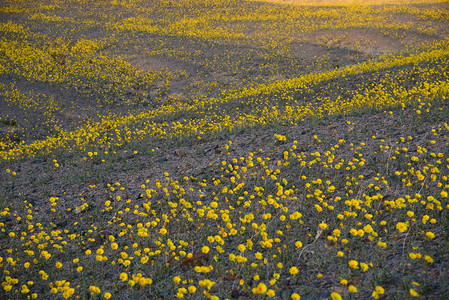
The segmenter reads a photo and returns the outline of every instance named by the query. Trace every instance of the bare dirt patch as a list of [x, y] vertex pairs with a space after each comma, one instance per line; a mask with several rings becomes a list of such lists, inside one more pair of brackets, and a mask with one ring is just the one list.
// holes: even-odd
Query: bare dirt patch
[[325, 49], [326, 52], [332, 52], [331, 50], [335, 48], [340, 49], [341, 54], [345, 55], [344, 50], [351, 51], [365, 54], [368, 57], [375, 57], [381, 54], [390, 54], [409, 50], [412, 46], [421, 45], [425, 43], [431, 42], [437, 39], [436, 37], [420, 34], [413, 32], [408, 32], [404, 31], [397, 35], [393, 34], [383, 33], [374, 29], [367, 29], [349, 28], [351, 29], [339, 30], [329, 30], [317, 32], [315, 36], [311, 35], [308, 38], [315, 41], [316, 44], [320, 44], [326, 46], [323, 50], [319, 51], [319, 48], [313, 49], [312, 53], [321, 53]]

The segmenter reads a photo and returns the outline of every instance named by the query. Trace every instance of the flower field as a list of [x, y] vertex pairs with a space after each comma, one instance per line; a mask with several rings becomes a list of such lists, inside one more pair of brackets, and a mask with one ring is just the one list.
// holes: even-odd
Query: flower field
[[354, 1], [152, 0], [41, 0], [37, 2], [2, 0], [0, 8], [0, 299], [379, 299], [449, 299], [449, 65], [449, 4], [445, 1]]

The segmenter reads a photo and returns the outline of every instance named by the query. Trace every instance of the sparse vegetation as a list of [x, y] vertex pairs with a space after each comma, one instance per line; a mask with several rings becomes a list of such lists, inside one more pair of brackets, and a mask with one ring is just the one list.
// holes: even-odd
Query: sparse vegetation
[[443, 1], [371, 1], [367, 4], [317, 1], [269, 1], [217, 0], [151, 1], [129, 0], [99, 1], [43, 0], [36, 3], [2, 0], [0, 7], [0, 248], [0, 298], [155, 299], [299, 299], [306, 296], [321, 299], [444, 299], [449, 297], [449, 213], [449, 124], [448, 3]]

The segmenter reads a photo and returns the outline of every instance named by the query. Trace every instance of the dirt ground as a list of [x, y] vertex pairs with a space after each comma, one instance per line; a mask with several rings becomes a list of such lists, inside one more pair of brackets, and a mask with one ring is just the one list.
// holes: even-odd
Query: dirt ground
[[[359, 113], [300, 122], [296, 125], [276, 124], [221, 133], [199, 140], [194, 136], [187, 140], [148, 139], [143, 142], [138, 140], [116, 148], [103, 145], [94, 145], [95, 149], [67, 153], [62, 151], [1, 163], [0, 186], [0, 200], [14, 208], [21, 208], [25, 199], [32, 205], [35, 216], [46, 216], [49, 197], [59, 197], [61, 207], [73, 208], [81, 205], [84, 201], [90, 204], [89, 210], [99, 210], [111, 196], [107, 192], [109, 186], [119, 182], [126, 190], [129, 198], [139, 204], [143, 202], [142, 184], [153, 185], [155, 181], [164, 178], [164, 172], [169, 173], [171, 178], [195, 177], [199, 180], [216, 178], [229, 179], [220, 175], [222, 161], [247, 156], [251, 153], [276, 160], [282, 158], [283, 150], [288, 150], [293, 141], [297, 141], [298, 151], [306, 153], [324, 152], [343, 139], [355, 145], [363, 143], [366, 156], [375, 159], [379, 139], [383, 139], [386, 145], [396, 146], [401, 137], [413, 136], [413, 140], [407, 141], [407, 147], [414, 149], [431, 138], [431, 129], [442, 128], [443, 113], [438, 111], [418, 121], [412, 107], [404, 111]], [[396, 35], [371, 28], [321, 29], [299, 34], [294, 26], [288, 29], [292, 35], [286, 47], [270, 48], [265, 43], [256, 44], [256, 37], [265, 30], [259, 23], [248, 21], [244, 29], [248, 36], [248, 40], [213, 41], [136, 33], [108, 46], [101, 55], [120, 57], [141, 71], [166, 70], [176, 75], [172, 78], [166, 95], [160, 97], [160, 101], [183, 101], [190, 103], [195, 100], [217, 97], [222, 93], [259, 84], [272, 83], [308, 73], [333, 70], [375, 59], [382, 55], [410, 50], [435, 41], [447, 39], [449, 26], [433, 20], [419, 20], [423, 26], [443, 28], [437, 35], [422, 34], [412, 30], [404, 30]], [[13, 129], [17, 134], [11, 135], [13, 142], [40, 140], [52, 135], [54, 123], [66, 130], [82, 127], [107, 115], [125, 115], [147, 110], [149, 106], [96, 102], [97, 94], [77, 90], [73, 87], [28, 80], [15, 75], [3, 74], [0, 78], [0, 83], [7, 87], [12, 83], [26, 95], [40, 94], [53, 97], [60, 109], [51, 116], [53, 123], [44, 123], [44, 109], [38, 108], [24, 112], [23, 108], [0, 97], [0, 116], [4, 122], [0, 124], [0, 138]], [[314, 99], [319, 96], [346, 96], [362, 86], [380, 82], [384, 74], [380, 71], [348, 79], [341, 79], [341, 83], [323, 82], [301, 95], [305, 99], [307, 95]], [[112, 33], [94, 28], [82, 32], [71, 30], [77, 25], [61, 23], [58, 32], [52, 32], [45, 23], [32, 22], [24, 15], [0, 14], [0, 21], [14, 20], [30, 26], [36, 32], [45, 33], [48, 40], [55, 40], [58, 35], [65, 35], [75, 41], [80, 38], [105, 39]], [[425, 1], [387, 0], [266, 0], [274, 4], [321, 6], [372, 4], [376, 5], [391, 4], [420, 3]], [[328, 299], [330, 282], [315, 280], [309, 286], [315, 291], [304, 299]], [[54, 226], [61, 228], [78, 220], [81, 212], [62, 212]], [[443, 286], [447, 286], [447, 259], [425, 271], [440, 272]], [[385, 166], [372, 161], [373, 168], [364, 174], [368, 179]], [[409, 15], [395, 15], [394, 20], [405, 25], [412, 20]], [[266, 33], [274, 44], [283, 42], [274, 31]], [[447, 140], [434, 145], [436, 151], [446, 152]], [[387, 277], [400, 283], [402, 274], [396, 270]], [[391, 163], [388, 180], [394, 180], [395, 163]], [[88, 157], [87, 151], [98, 151], [99, 156], [93, 160]], [[389, 191], [387, 197], [399, 197], [401, 190]], [[287, 136], [287, 142], [276, 140], [275, 133]], [[434, 288], [426, 296], [437, 298], [438, 289]], [[237, 292], [235, 299], [251, 299]], [[194, 119], [204, 111], [184, 117]], [[346, 149], [345, 158], [349, 159], [353, 152]], [[285, 295], [290, 295], [290, 287], [285, 286]], [[9, 120], [17, 120], [17, 125], [11, 126]], [[7, 174], [4, 169], [9, 169], [17, 175]], [[161, 49], [167, 52], [156, 54], [152, 52]], [[230, 140], [233, 146], [225, 150]], [[319, 145], [315, 136], [323, 140]], [[60, 166], [55, 168], [54, 158]], [[128, 96], [137, 91], [131, 89]], [[392, 257], [389, 262], [400, 259]], [[167, 119], [174, 122], [180, 119]], [[98, 220], [88, 219], [93, 223]]]

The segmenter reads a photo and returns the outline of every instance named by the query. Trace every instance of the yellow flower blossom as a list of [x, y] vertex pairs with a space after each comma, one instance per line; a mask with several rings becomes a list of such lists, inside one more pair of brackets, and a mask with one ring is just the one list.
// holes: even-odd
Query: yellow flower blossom
[[397, 229], [401, 232], [403, 232], [407, 230], [408, 229], [408, 225], [407, 224], [402, 222], [398, 222], [396, 226]]
[[350, 260], [348, 263], [350, 267], [354, 269], [358, 269], [358, 267], [359, 263], [355, 260]]
[[293, 275], [298, 274], [299, 271], [297, 267], [294, 266], [289, 269], [289, 273]]
[[331, 292], [331, 294], [330, 295], [332, 300], [341, 300], [343, 299], [341, 295], [339, 293], [335, 292]]

